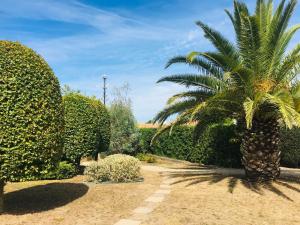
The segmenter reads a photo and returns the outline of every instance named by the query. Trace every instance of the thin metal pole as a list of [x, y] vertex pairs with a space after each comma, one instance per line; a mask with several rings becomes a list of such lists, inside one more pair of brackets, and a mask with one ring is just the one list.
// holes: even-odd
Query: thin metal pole
[[106, 105], [106, 91], [107, 87], [106, 86], [106, 81], [107, 77], [105, 74], [103, 77], [103, 104]]

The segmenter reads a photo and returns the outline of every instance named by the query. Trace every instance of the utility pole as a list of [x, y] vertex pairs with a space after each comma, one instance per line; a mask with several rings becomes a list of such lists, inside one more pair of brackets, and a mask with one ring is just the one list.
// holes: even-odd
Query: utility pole
[[106, 88], [107, 90], [106, 84], [107, 76], [105, 75], [102, 76], [103, 80], [103, 104], [106, 105]]

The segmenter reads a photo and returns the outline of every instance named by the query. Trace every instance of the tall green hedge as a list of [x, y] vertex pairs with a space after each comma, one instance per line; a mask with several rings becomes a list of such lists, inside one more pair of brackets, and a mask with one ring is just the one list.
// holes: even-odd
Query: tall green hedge
[[110, 129], [109, 116], [104, 106], [98, 100], [90, 98], [79, 93], [69, 93], [63, 97], [65, 112], [65, 136], [64, 153], [67, 160], [79, 166], [81, 158], [87, 156], [94, 156], [101, 150], [105, 150], [109, 147]]
[[300, 167], [300, 129], [298, 128], [294, 128], [290, 130], [283, 128], [282, 127], [281, 132], [281, 142], [280, 147], [282, 154], [281, 165], [289, 167]]
[[214, 125], [207, 129], [202, 135], [197, 145], [193, 141], [193, 127], [185, 126], [178, 127], [173, 130], [171, 136], [167, 133], [161, 135], [154, 144], [153, 146], [150, 146], [151, 140], [157, 129], [153, 128], [140, 128], [141, 140], [141, 149], [144, 151], [163, 156], [206, 164], [228, 167], [241, 167], [239, 144], [232, 141], [234, 134], [234, 125]]
[[64, 121], [62, 100], [59, 83], [53, 72], [43, 58], [30, 49], [16, 42], [4, 41], [0, 41], [0, 142], [0, 180], [18, 181], [38, 179], [56, 166], [62, 152]]
[[98, 145], [98, 149], [97, 153], [107, 151], [109, 148], [111, 136], [111, 122], [109, 113], [105, 106], [103, 105], [101, 101], [100, 101], [95, 98], [93, 98], [91, 99], [92, 103], [96, 109], [98, 117], [98, 126], [97, 124], [98, 130], [98, 141], [99, 141]]

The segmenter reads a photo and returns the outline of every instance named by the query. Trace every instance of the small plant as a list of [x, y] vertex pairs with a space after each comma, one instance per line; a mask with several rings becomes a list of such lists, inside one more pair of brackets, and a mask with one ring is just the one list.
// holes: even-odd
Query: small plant
[[155, 157], [153, 155], [145, 153], [138, 153], [136, 157], [138, 159], [141, 161], [144, 161], [148, 163], [155, 163], [157, 161]]
[[62, 179], [66, 179], [74, 177], [77, 174], [77, 170], [75, 166], [71, 163], [65, 162], [67, 161], [61, 161], [58, 166], [54, 171], [50, 172], [45, 175], [44, 179], [58, 179], [58, 180]]
[[120, 154], [116, 154], [107, 157], [95, 163], [94, 163], [87, 167], [84, 174], [87, 176], [87, 180], [91, 182], [104, 182], [108, 181], [115, 182], [126, 182], [137, 181], [140, 177], [140, 161], [137, 159], [131, 156]]

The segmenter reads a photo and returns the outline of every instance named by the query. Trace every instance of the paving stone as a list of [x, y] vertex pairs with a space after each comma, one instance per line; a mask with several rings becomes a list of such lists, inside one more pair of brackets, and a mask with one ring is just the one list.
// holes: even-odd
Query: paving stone
[[153, 208], [141, 207], [136, 208], [133, 212], [135, 213], [146, 214], [147, 214], [153, 211]]
[[172, 184], [173, 181], [168, 179], [166, 180], [165, 180], [161, 183], [164, 184]]
[[121, 219], [121, 220], [114, 224], [115, 225], [138, 225], [142, 222], [141, 221], [126, 219]]
[[164, 200], [164, 196], [150, 196], [149, 198], [144, 201], [151, 202], [153, 202], [158, 203], [163, 201]]
[[170, 189], [172, 187], [170, 185], [166, 184], [162, 184], [161, 183], [160, 188], [165, 189]]
[[154, 193], [157, 194], [168, 194], [172, 191], [170, 190], [161, 189], [159, 190], [158, 190]]

